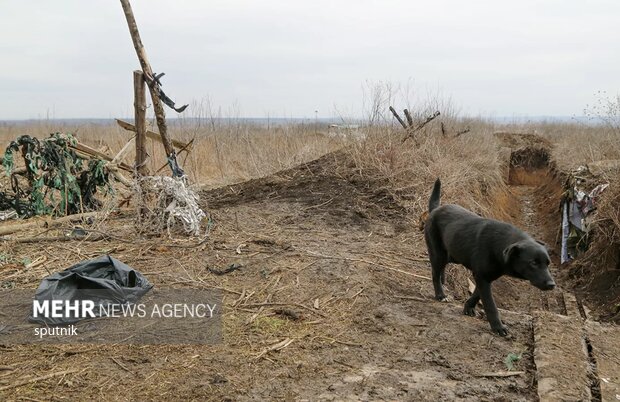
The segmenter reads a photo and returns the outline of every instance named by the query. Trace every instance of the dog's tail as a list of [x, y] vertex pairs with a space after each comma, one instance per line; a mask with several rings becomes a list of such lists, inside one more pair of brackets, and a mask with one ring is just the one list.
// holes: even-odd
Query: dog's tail
[[429, 200], [429, 213], [431, 212], [438, 207], [439, 207], [440, 203], [441, 183], [440, 179], [438, 177], [434, 184], [433, 190]]

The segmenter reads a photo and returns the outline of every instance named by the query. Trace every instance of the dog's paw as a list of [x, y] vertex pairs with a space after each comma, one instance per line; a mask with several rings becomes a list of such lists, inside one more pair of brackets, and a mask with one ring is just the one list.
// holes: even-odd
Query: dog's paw
[[493, 332], [503, 337], [508, 336], [508, 332], [507, 328], [503, 325], [496, 327], [492, 327]]
[[435, 299], [441, 302], [451, 302], [452, 300], [451, 298], [445, 295], [438, 295], [440, 296], [435, 296]]
[[476, 315], [475, 307], [471, 307], [465, 306], [463, 310], [463, 314], [468, 316], [475, 317]]

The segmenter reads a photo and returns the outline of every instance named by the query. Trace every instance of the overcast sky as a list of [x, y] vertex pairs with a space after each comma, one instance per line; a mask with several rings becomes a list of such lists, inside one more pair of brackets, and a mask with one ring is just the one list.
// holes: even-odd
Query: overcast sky
[[[221, 107], [225, 114], [236, 108], [243, 117], [314, 117], [315, 109], [322, 118], [334, 115], [335, 111], [352, 116], [361, 114], [364, 82], [385, 81], [408, 86], [421, 93], [438, 91], [452, 98], [464, 114], [489, 116], [538, 115], [580, 115], [599, 89], [615, 94], [620, 90], [620, 1], [546, 0], [493, 1], [461, 0], [396, 1], [386, 0], [246, 0], [131, 0], [145, 47], [155, 72], [166, 72], [163, 89], [179, 104], [209, 97], [214, 108]], [[0, 0], [0, 119], [55, 118], [132, 116], [132, 71], [139, 66], [119, 0]]]

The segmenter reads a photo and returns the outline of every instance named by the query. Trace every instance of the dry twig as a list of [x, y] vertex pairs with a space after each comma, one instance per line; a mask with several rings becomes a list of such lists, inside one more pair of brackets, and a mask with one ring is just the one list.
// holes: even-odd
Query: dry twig
[[42, 376], [16, 382], [15, 383], [0, 387], [0, 391], [4, 391], [10, 389], [22, 386], [28, 384], [33, 383], [60, 376], [64, 376], [70, 374], [78, 372], [80, 370], [74, 369], [68, 370], [49, 374]]

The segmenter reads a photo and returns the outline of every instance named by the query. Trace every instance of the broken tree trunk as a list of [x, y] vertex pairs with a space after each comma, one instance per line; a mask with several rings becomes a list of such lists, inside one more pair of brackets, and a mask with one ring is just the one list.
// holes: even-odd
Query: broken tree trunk
[[129, 0], [120, 0], [123, 8], [134, 47], [147, 83], [152, 100], [158, 126], [164, 148], [173, 172], [174, 177], [185, 175], [176, 162], [176, 154], [168, 135], [164, 108], [159, 95], [159, 89], [147, 57], [146, 52], [141, 40], [137, 25]]
[[135, 165], [139, 176], [149, 175], [148, 168], [146, 165], [147, 158], [146, 139], [146, 96], [144, 75], [142, 71], [137, 70], [133, 72], [134, 84], [134, 107], [135, 111], [136, 145]]

